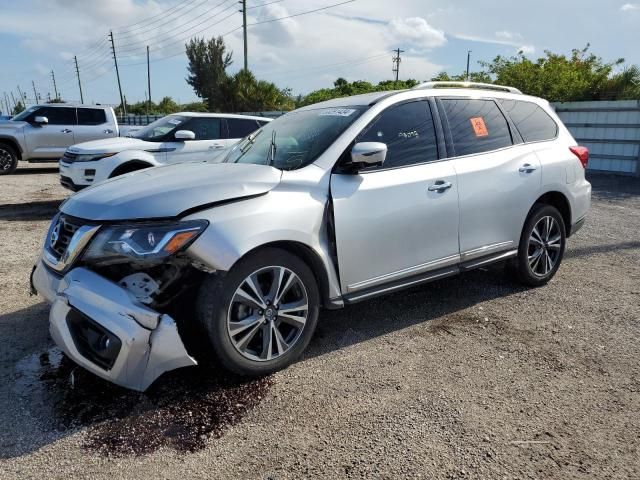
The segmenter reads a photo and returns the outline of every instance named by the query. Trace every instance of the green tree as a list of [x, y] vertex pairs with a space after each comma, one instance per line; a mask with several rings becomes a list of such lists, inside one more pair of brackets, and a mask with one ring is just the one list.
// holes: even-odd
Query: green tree
[[197, 95], [206, 101], [210, 111], [220, 111], [225, 99], [221, 97], [221, 85], [227, 81], [226, 68], [232, 64], [232, 53], [227, 53], [223, 38], [219, 37], [208, 40], [195, 38], [185, 45], [189, 63], [188, 68], [189, 75], [186, 79], [187, 83], [192, 86]]
[[375, 85], [369, 82], [360, 80], [349, 83], [345, 78], [338, 78], [334, 83], [334, 88], [327, 88], [314, 91], [305, 96], [297, 98], [296, 105], [301, 106], [312, 104], [336, 98], [379, 91], [384, 91], [399, 90], [411, 88], [420, 83], [413, 79], [401, 81], [382, 81]]
[[20, 113], [25, 110], [25, 108], [22, 102], [19, 100], [15, 106], [12, 111], [12, 115], [16, 115]]

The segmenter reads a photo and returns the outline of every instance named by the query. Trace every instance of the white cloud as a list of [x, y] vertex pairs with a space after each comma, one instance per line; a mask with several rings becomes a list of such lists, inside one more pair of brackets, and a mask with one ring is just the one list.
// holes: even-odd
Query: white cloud
[[424, 18], [418, 17], [411, 17], [407, 18], [397, 18], [392, 20], [389, 24], [388, 28], [390, 37], [397, 42], [405, 43], [419, 49], [430, 49], [444, 46], [447, 42], [444, 32], [433, 27]]
[[523, 39], [521, 34], [508, 31], [504, 30], [505, 31], [499, 31], [495, 32], [495, 37], [498, 39], [507, 41], [511, 41], [519, 39]]
[[521, 52], [525, 55], [529, 55], [534, 54], [536, 50], [534, 46], [530, 45], [523, 45], [518, 48], [518, 51]]
[[620, 10], [624, 12], [629, 11], [636, 11], [640, 10], [640, 4], [634, 3], [626, 3], [620, 7]]

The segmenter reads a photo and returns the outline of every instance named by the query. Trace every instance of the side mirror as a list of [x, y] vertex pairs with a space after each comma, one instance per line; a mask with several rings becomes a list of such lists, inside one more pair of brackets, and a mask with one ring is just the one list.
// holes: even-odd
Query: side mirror
[[351, 163], [355, 166], [367, 167], [376, 166], [380, 166], [384, 163], [388, 149], [386, 143], [374, 142], [361, 142], [354, 145], [351, 151]]
[[176, 140], [184, 140], [182, 141], [191, 140], [195, 140], [195, 134], [193, 131], [185, 130], [179, 130], [175, 132], [174, 136]]
[[36, 116], [34, 119], [34, 123], [41, 125], [44, 125], [49, 123], [48, 118], [44, 116]]

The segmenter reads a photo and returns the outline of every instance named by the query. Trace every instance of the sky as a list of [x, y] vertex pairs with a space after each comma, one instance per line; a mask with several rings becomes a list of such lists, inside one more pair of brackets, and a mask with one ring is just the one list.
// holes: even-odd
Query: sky
[[[346, 0], [247, 0], [249, 67], [257, 76], [300, 94], [331, 86], [337, 77], [375, 82], [392, 78], [392, 49], [402, 49], [399, 77], [427, 80], [443, 70], [456, 75], [466, 68], [467, 51], [471, 50], [471, 70], [479, 69], [478, 60], [489, 61], [498, 55], [512, 56], [520, 50], [534, 60], [546, 50], [568, 54], [572, 48], [582, 48], [589, 42], [593, 52], [610, 61], [622, 57], [630, 64], [640, 64], [640, 1], [608, 0], [357, 0], [316, 12], [281, 20], [269, 21], [341, 3]], [[199, 100], [186, 82], [187, 64], [183, 43], [193, 36], [207, 37], [222, 35], [234, 59], [230, 72], [238, 70], [243, 64], [242, 18], [237, 0], [0, 0], [0, 48], [2, 52], [0, 91], [18, 98], [18, 86], [27, 97], [27, 103], [34, 103], [33, 82], [38, 93], [43, 99], [55, 93], [50, 71], [55, 73], [58, 92], [67, 101], [79, 101], [80, 97], [73, 60], [77, 55], [85, 103], [118, 104], [119, 100], [117, 81], [110, 50], [109, 32], [113, 31], [123, 91], [128, 103], [145, 99], [147, 94], [146, 45], [150, 45], [152, 98], [155, 102], [167, 95], [182, 103]]]

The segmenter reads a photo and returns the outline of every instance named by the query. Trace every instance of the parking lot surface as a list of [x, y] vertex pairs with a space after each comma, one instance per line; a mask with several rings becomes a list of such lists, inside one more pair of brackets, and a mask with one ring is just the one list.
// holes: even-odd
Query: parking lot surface
[[116, 388], [75, 367], [55, 349], [48, 335], [48, 309], [40, 297], [29, 297], [28, 277], [55, 207], [66, 195], [54, 171], [38, 171], [0, 178], [0, 244], [4, 247], [0, 273], [0, 479], [51, 478], [134, 479], [235, 478], [278, 479], [321, 478], [640, 478], [640, 180], [627, 178], [591, 177], [594, 187], [593, 207], [585, 228], [569, 240], [567, 254], [557, 276], [548, 286], [529, 290], [512, 283], [499, 266], [473, 272], [335, 311], [322, 313], [317, 334], [303, 358], [288, 369], [265, 379], [245, 381], [197, 367], [164, 375], [145, 395]]

